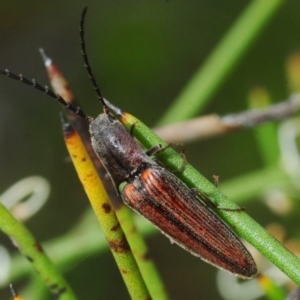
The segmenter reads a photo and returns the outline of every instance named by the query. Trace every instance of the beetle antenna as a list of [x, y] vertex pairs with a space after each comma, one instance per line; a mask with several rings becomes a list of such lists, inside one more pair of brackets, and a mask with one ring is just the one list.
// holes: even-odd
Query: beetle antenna
[[50, 89], [46, 86], [42, 86], [38, 83], [34, 79], [30, 80], [24, 77], [22, 74], [16, 75], [12, 73], [7, 69], [3, 70], [0, 69], [0, 74], [8, 76], [10, 78], [21, 81], [23, 83], [32, 86], [36, 89], [40, 91], [44, 92], [51, 97], [55, 99], [60, 103], [75, 113], [79, 116], [86, 119], [90, 119], [90, 117], [85, 114], [81, 109], [80, 107], [76, 107], [71, 104], [71, 103], [67, 101], [60, 95], [55, 93]]
[[84, 65], [87, 71], [89, 77], [95, 90], [99, 100], [101, 103], [103, 107], [105, 113], [109, 113], [109, 109], [105, 102], [105, 101], [102, 95], [99, 87], [93, 74], [91, 67], [89, 63], [88, 58], [85, 47], [84, 32], [84, 24], [85, 16], [87, 11], [87, 7], [85, 7], [82, 13], [81, 17], [79, 30], [80, 32], [80, 37], [81, 51], [84, 61]]

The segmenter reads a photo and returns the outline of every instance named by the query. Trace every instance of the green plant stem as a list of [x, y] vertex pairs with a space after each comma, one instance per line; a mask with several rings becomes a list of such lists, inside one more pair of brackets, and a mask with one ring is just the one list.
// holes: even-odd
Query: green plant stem
[[199, 113], [223, 82], [230, 72], [235, 67], [259, 33], [261, 33], [271, 19], [283, 4], [286, 0], [256, 0], [251, 2], [234, 24], [209, 57], [190, 80], [188, 84], [179, 95], [172, 106], [159, 122], [159, 125], [169, 124], [189, 119]]
[[169, 299], [162, 280], [156, 267], [155, 264], [151, 258], [148, 248], [141, 233], [137, 228], [134, 221], [132, 209], [131, 211], [124, 203], [115, 211], [133, 253], [144, 280], [152, 298], [154, 299], [161, 300]]
[[72, 300], [76, 298], [72, 290], [66, 281], [62, 276], [56, 269], [40, 245], [29, 231], [25, 227], [24, 225], [14, 218], [10, 212], [0, 203], [0, 229], [13, 240], [17, 244], [20, 251], [31, 263], [33, 267], [40, 276], [44, 282], [48, 287], [51, 293], [57, 298], [61, 300]]
[[[288, 276], [298, 284], [300, 284], [300, 259], [298, 258], [275, 239], [257, 223], [244, 212], [240, 211], [232, 212], [233, 211], [215, 210], [237, 233], [251, 244], [257, 249]], [[210, 182], [198, 172], [191, 165], [187, 164], [184, 171], [176, 174], [188, 187], [198, 189], [214, 202], [219, 207], [224, 207], [230, 209], [236, 209], [240, 208], [231, 201]], [[144, 146], [148, 149], [160, 143], [163, 147], [168, 145], [162, 140], [140, 121], [127, 113], [123, 113], [119, 116], [122, 122], [129, 130], [134, 125], [134, 134]], [[158, 153], [159, 160], [172, 170], [180, 169], [182, 162], [182, 157], [170, 147]]]

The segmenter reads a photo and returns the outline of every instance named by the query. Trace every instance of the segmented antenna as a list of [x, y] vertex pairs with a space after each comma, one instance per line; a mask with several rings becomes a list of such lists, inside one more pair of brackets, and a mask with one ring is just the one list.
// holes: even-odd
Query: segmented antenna
[[85, 114], [81, 109], [80, 107], [76, 107], [74, 106], [69, 102], [62, 98], [62, 96], [53, 92], [52, 90], [47, 87], [49, 86], [42, 86], [35, 81], [35, 79], [29, 80], [22, 75], [23, 74], [16, 75], [12, 73], [8, 70], [7, 69], [3, 70], [0, 69], [0, 74], [8, 76], [10, 78], [21, 81], [23, 83], [32, 86], [36, 89], [40, 91], [44, 92], [51, 97], [55, 99], [70, 110], [74, 112], [79, 116], [86, 119], [90, 120], [90, 117]]
[[81, 51], [84, 61], [84, 65], [88, 73], [88, 75], [92, 83], [98, 97], [103, 107], [105, 113], [109, 113], [109, 110], [102, 95], [99, 87], [94, 76], [89, 63], [88, 58], [85, 47], [84, 32], [84, 24], [85, 16], [87, 11], [87, 7], [85, 7], [82, 13], [81, 17], [79, 31], [80, 29], [80, 37]]

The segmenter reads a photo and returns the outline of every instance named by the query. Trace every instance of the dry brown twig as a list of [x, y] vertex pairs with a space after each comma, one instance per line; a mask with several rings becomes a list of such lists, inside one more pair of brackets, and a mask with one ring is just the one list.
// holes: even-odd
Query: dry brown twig
[[253, 109], [244, 111], [234, 114], [229, 114], [222, 117], [216, 114], [207, 115], [184, 122], [182, 122], [161, 127], [154, 128], [154, 131], [167, 142], [187, 142], [189, 141], [203, 139], [223, 134], [240, 129], [254, 127], [267, 122], [281, 120], [293, 115], [298, 111], [300, 104], [300, 95], [295, 94], [286, 100], [263, 109]]

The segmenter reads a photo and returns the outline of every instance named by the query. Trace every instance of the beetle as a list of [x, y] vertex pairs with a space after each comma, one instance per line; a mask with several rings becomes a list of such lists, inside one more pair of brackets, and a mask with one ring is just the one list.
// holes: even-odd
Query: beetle
[[216, 266], [229, 271], [243, 278], [252, 278], [256, 273], [256, 266], [251, 256], [235, 234], [219, 217], [200, 201], [194, 191], [190, 189], [173, 174], [148, 156], [140, 147], [121, 123], [109, 114], [102, 114], [90, 123], [90, 129], [92, 146], [117, 188], [124, 182], [123, 188], [120, 192], [123, 201], [135, 211], [145, 217], [174, 242], [200, 258]]
[[21, 75], [17, 76], [7, 70], [0, 70], [0, 74], [5, 75], [11, 78], [20, 80], [24, 83], [30, 85], [54, 98], [81, 117], [88, 119], [90, 123], [89, 127], [92, 147], [111, 179], [118, 193], [126, 204], [151, 222], [173, 242], [209, 263], [244, 278], [252, 278], [257, 272], [255, 262], [245, 247], [236, 235], [208, 206], [201, 202], [198, 195], [181, 181], [172, 173], [152, 159], [148, 154], [154, 154], [161, 149], [159, 145], [150, 151], [146, 152], [139, 146], [132, 136], [111, 112], [109, 102], [103, 98], [90, 67], [85, 49], [83, 24], [86, 12], [86, 8], [82, 14], [80, 25], [80, 36], [82, 52], [87, 71], [103, 108], [104, 112], [94, 119], [88, 116], [79, 108], [75, 107], [60, 96], [51, 91], [47, 86], [43, 87], [36, 82], [27, 79]]

